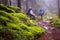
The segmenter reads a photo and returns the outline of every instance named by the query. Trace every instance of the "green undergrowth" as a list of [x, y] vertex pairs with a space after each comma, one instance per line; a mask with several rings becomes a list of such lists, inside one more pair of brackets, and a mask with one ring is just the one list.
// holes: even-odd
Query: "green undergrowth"
[[30, 20], [29, 16], [25, 15], [27, 14], [21, 13], [9, 13], [4, 10], [6, 9], [2, 10], [4, 11], [0, 10], [0, 40], [36, 40], [34, 39], [35, 35], [40, 35], [40, 36], [46, 31], [41, 27], [39, 26], [34, 23], [35, 21], [34, 20]]
[[9, 6], [7, 7], [13, 10], [17, 13], [20, 13], [21, 11], [19, 7], [11, 6]]
[[60, 28], [60, 19], [57, 17], [56, 17], [52, 19], [51, 23], [53, 27], [55, 27]]
[[5, 11], [9, 13], [15, 13], [15, 11], [10, 8], [9, 8], [6, 6], [2, 4], [0, 4], [0, 10]]

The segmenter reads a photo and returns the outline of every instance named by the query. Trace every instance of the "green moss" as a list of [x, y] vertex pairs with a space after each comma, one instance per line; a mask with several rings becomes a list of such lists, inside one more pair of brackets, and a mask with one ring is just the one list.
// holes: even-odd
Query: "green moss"
[[51, 22], [52, 26], [60, 28], [60, 19], [58, 18], [53, 18]]
[[13, 10], [17, 13], [20, 13], [21, 11], [19, 7], [11, 6], [7, 7]]
[[[38, 35], [42, 35], [46, 31], [41, 27], [35, 24], [33, 20], [30, 20], [30, 18], [25, 14], [24, 13], [18, 13], [18, 14], [17, 13], [11, 13], [11, 14], [4, 11], [2, 11], [0, 10], [0, 34], [1, 36], [0, 36], [0, 39], [2, 39], [2, 40], [34, 40], [34, 36], [38, 34]], [[3, 35], [6, 35], [3, 37]], [[9, 37], [7, 38], [7, 36]], [[3, 33], [3, 34], [2, 33]], [[5, 34], [4, 34], [5, 33]], [[9, 35], [9, 36], [8, 35]], [[3, 38], [3, 39], [2, 39]], [[9, 39], [8, 39], [9, 38]]]
[[15, 11], [11, 9], [6, 6], [5, 6], [2, 4], [0, 4], [0, 10], [7, 11], [5, 12], [11, 13], [15, 13]]

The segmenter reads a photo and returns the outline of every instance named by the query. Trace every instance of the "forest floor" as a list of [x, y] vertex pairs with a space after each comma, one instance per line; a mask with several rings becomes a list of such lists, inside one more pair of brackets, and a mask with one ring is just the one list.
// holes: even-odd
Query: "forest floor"
[[44, 35], [43, 35], [39, 38], [35, 39], [38, 40], [60, 40], [60, 29], [58, 28], [52, 27], [50, 21], [49, 20], [46, 20], [42, 21], [38, 21], [37, 24], [42, 26], [46, 31]]

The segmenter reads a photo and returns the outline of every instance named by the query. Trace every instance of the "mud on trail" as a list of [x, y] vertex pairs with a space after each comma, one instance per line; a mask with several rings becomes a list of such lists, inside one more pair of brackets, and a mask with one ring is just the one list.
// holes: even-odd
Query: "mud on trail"
[[37, 24], [42, 26], [46, 31], [45, 34], [35, 40], [60, 40], [60, 29], [59, 28], [55, 28], [51, 26], [51, 24], [49, 20], [44, 20], [46, 21], [41, 21], [37, 22]]

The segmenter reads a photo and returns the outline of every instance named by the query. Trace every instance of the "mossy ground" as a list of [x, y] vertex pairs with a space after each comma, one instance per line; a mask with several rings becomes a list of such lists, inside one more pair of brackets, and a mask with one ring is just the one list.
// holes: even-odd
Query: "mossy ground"
[[[25, 14], [20, 12], [20, 13], [16, 13], [16, 11], [12, 9], [11, 10], [13, 10], [14, 12], [12, 12], [7, 9], [8, 7], [7, 8], [3, 6], [2, 6], [3, 10], [2, 9], [0, 9], [0, 40], [36, 40], [34, 39], [34, 36], [38, 34], [38, 35], [42, 35], [45, 31], [43, 28], [35, 24], [33, 20], [30, 20], [30, 18]], [[4, 8], [6, 8], [6, 10]], [[6, 10], [8, 10], [7, 12]], [[8, 11], [9, 11], [9, 12]]]
[[52, 19], [51, 24], [54, 28], [55, 27], [60, 28], [60, 19], [57, 17], [56, 17]]

